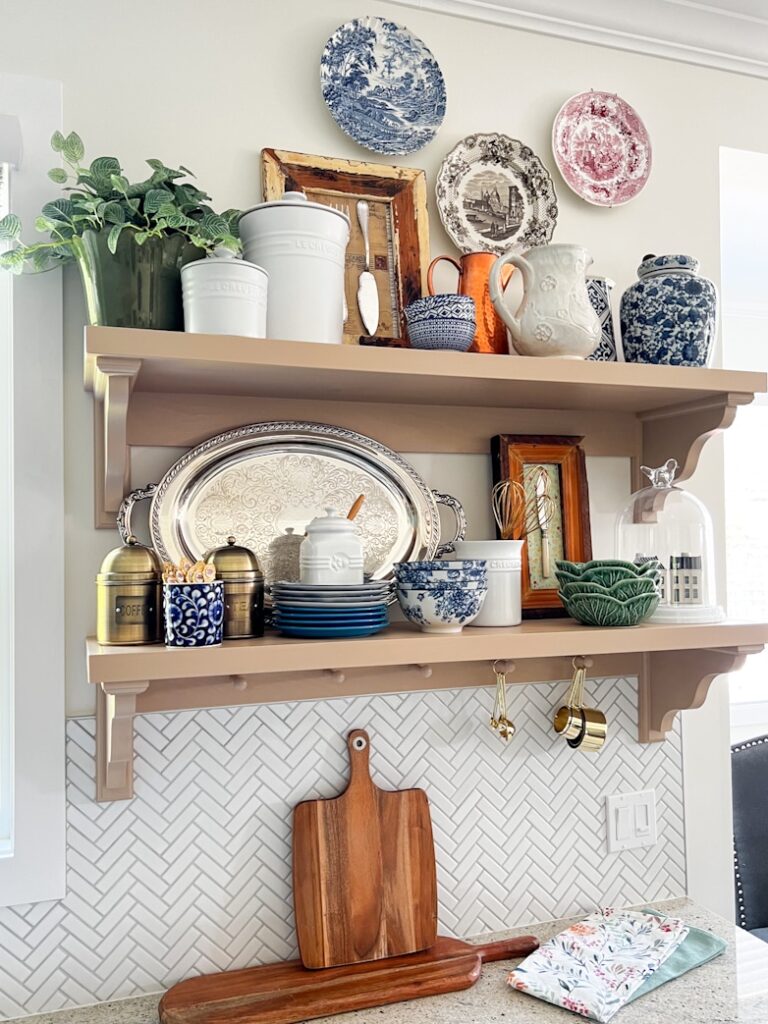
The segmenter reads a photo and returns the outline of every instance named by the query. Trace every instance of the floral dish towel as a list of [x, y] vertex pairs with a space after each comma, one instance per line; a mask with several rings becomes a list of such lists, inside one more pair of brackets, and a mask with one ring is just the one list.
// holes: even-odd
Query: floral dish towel
[[527, 958], [509, 974], [508, 983], [512, 988], [529, 994], [603, 1024], [609, 1022], [640, 986], [677, 948], [687, 935], [688, 929], [683, 921], [673, 918], [661, 919], [641, 912], [604, 910], [596, 913], [560, 933]]

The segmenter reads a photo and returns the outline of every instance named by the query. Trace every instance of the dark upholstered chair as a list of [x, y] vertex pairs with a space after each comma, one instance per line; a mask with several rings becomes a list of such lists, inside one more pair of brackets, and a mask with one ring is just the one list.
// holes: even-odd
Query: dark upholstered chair
[[734, 829], [734, 853], [737, 924], [768, 943], [768, 736], [761, 736], [733, 745], [731, 749]]

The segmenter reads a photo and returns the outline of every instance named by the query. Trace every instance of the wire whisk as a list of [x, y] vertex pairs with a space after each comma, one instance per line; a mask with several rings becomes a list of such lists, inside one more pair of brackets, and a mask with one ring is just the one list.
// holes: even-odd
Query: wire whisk
[[549, 493], [533, 493], [528, 496], [523, 485], [517, 481], [506, 479], [496, 483], [492, 490], [492, 507], [501, 540], [520, 540], [539, 529], [542, 521], [551, 523], [555, 513], [555, 502]]

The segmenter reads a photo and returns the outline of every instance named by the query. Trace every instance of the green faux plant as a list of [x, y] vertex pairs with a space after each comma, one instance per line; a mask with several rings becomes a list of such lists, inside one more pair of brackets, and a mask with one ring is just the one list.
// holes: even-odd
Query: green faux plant
[[42, 271], [77, 258], [79, 240], [86, 231], [108, 231], [107, 246], [114, 255], [122, 233], [130, 232], [139, 247], [149, 239], [174, 234], [185, 235], [189, 242], [207, 253], [221, 246], [239, 254], [240, 242], [236, 231], [240, 210], [228, 210], [218, 215], [208, 204], [210, 197], [191, 183], [179, 180], [195, 176], [186, 167], [170, 168], [157, 159], [146, 160], [153, 173], [144, 181], [132, 183], [125, 177], [121, 164], [115, 157], [104, 156], [94, 159], [89, 166], [83, 165], [84, 147], [81, 138], [73, 132], [66, 136], [56, 131], [51, 140], [52, 149], [61, 156], [65, 167], [54, 167], [48, 174], [52, 181], [63, 186], [66, 195], [45, 204], [35, 223], [36, 230], [49, 234], [49, 240], [27, 245], [20, 242], [22, 226], [18, 217], [11, 213], [0, 220], [0, 242], [13, 242], [13, 247], [0, 255], [0, 266], [19, 274], [25, 269]]

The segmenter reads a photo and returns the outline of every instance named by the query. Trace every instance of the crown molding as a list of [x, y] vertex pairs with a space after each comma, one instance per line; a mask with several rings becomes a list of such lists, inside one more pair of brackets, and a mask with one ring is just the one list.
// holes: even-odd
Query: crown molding
[[728, 0], [729, 8], [690, 0], [643, 0], [642, 5], [633, 0], [581, 0], [577, 6], [566, 0], [392, 0], [399, 5], [461, 17], [559, 37], [762, 78], [768, 78], [768, 20], [762, 0]]

